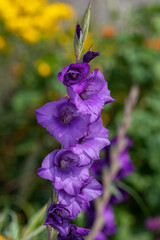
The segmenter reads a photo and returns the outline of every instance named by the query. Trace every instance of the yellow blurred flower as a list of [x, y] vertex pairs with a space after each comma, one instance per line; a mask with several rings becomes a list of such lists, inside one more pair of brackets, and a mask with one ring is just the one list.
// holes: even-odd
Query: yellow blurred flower
[[0, 18], [4, 23], [7, 29], [16, 34], [22, 38], [26, 41], [30, 43], [35, 43], [39, 41], [43, 38], [53, 37], [54, 35], [60, 27], [60, 20], [65, 19], [71, 19], [75, 16], [75, 12], [73, 8], [69, 4], [56, 2], [50, 3], [46, 0], [29, 0], [25, 1], [19, 0], [7, 0], [3, 1], [0, 1]]
[[6, 46], [6, 41], [4, 37], [2, 36], [0, 36], [0, 50], [5, 48]]
[[37, 61], [36, 66], [38, 73], [43, 77], [47, 77], [51, 74], [52, 70], [51, 67], [47, 62], [40, 60], [41, 61]]
[[69, 44], [72, 40], [71, 40], [70, 36], [64, 33], [62, 35], [61, 33], [58, 37], [58, 40], [61, 45], [65, 46]]

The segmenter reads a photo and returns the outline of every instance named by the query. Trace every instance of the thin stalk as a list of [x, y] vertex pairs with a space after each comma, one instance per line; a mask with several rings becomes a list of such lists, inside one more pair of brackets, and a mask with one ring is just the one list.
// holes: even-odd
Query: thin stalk
[[137, 102], [139, 94], [139, 87], [135, 85], [131, 87], [131, 89], [124, 107], [124, 119], [122, 123], [118, 128], [117, 133], [117, 142], [116, 146], [111, 149], [111, 154], [110, 159], [111, 157], [111, 164], [110, 169], [106, 174], [106, 171], [103, 172], [103, 188], [104, 186], [103, 196], [97, 201], [96, 202], [96, 207], [95, 205], [96, 211], [96, 217], [91, 230], [90, 233], [86, 239], [89, 240], [93, 240], [97, 234], [99, 232], [100, 232], [104, 225], [103, 212], [103, 211], [105, 207], [109, 202], [110, 198], [112, 194], [109, 187], [112, 182], [112, 181], [119, 170], [119, 165], [117, 159], [119, 155], [125, 146], [124, 136], [125, 136], [131, 121], [131, 117], [133, 109]]

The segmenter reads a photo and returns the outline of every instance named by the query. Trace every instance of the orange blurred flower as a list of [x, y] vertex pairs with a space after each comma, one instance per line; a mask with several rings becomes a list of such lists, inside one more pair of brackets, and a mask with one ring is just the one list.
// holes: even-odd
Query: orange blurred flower
[[0, 240], [14, 240], [11, 238], [7, 238], [1, 235], [0, 236]]
[[160, 39], [149, 39], [149, 38], [145, 40], [144, 45], [149, 48], [156, 49], [154, 50], [159, 50], [160, 52]]
[[14, 64], [12, 68], [13, 74], [17, 77], [18, 77], [22, 76], [25, 70], [25, 65], [22, 63], [18, 62]]
[[101, 36], [107, 38], [114, 38], [115, 37], [117, 33], [116, 29], [112, 26], [106, 26], [102, 28], [101, 31]]

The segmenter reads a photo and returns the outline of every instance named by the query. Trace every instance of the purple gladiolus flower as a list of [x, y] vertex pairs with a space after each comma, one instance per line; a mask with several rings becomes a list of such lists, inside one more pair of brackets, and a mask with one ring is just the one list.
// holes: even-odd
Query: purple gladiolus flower
[[80, 228], [73, 224], [70, 225], [70, 230], [68, 235], [66, 236], [64, 236], [60, 234], [58, 236], [58, 240], [84, 240], [83, 236], [85, 236], [89, 234], [89, 230], [88, 229]]
[[95, 240], [108, 240], [108, 239], [103, 232], [99, 232], [96, 236]]
[[68, 87], [71, 86], [74, 90], [77, 93], [81, 93], [84, 89], [86, 85], [86, 80], [88, 73], [89, 75], [90, 67], [88, 63], [74, 63], [76, 64], [71, 64], [63, 68], [61, 72], [58, 74], [58, 78], [62, 83]]
[[114, 217], [114, 213], [112, 208], [111, 205], [108, 204], [104, 210], [103, 212], [103, 216], [105, 224], [103, 230], [103, 232], [107, 235], [113, 235], [116, 231], [116, 226]]
[[80, 159], [78, 155], [74, 154], [71, 150], [62, 149], [60, 150], [56, 150], [47, 155], [47, 156], [42, 163], [42, 167], [38, 169], [38, 174], [43, 178], [48, 179], [53, 182], [55, 189], [65, 189], [65, 191], [69, 194], [73, 195], [79, 193], [81, 188], [86, 180], [90, 177], [87, 167], [80, 167]]
[[69, 148], [70, 147], [75, 146], [79, 139], [83, 137], [86, 133], [89, 122], [89, 116], [87, 115], [83, 115], [77, 112], [77, 110], [74, 104], [70, 102], [70, 101], [66, 96], [58, 101], [51, 102], [47, 103], [35, 111], [38, 123], [48, 130], [48, 131], [52, 137], [53, 135], [65, 148]]
[[108, 86], [106, 81], [105, 80], [103, 75], [100, 71], [99, 69], [94, 69], [90, 74], [88, 78], [87, 77], [87, 82], [85, 87], [83, 91], [79, 92], [75, 91], [73, 88], [69, 87], [67, 88], [67, 92], [71, 100], [76, 106], [79, 112], [83, 113], [84, 114], [90, 114], [91, 116], [91, 122], [94, 122], [98, 117], [105, 104], [109, 103], [114, 101], [114, 100], [110, 95], [110, 91], [108, 90]]
[[64, 208], [64, 206], [60, 204], [51, 204], [48, 210], [47, 216], [45, 221], [44, 225], [49, 225], [59, 232], [63, 235], [67, 235], [69, 232], [69, 222], [70, 214], [68, 210]]
[[[117, 159], [117, 162], [118, 160], [120, 164], [120, 168], [116, 176], [115, 175], [115, 180], [122, 179], [127, 176], [131, 174], [134, 170], [134, 165], [131, 160], [129, 153], [129, 147], [133, 146], [132, 145], [132, 142], [126, 135], [123, 140], [124, 140], [126, 144], [124, 148], [119, 155]], [[116, 145], [117, 141], [117, 138], [115, 138], [111, 140], [111, 145], [104, 148], [104, 151], [105, 155], [103, 159], [99, 161], [95, 161], [92, 166], [91, 168], [93, 173], [96, 175], [100, 175], [103, 167], [106, 166], [110, 167], [110, 149], [113, 143], [113, 146]]]
[[109, 130], [106, 129], [102, 124], [102, 119], [99, 117], [95, 122], [89, 125], [87, 135], [80, 139], [75, 147], [73, 147], [73, 152], [79, 155], [81, 160], [81, 165], [85, 165], [88, 163], [87, 161], [93, 162], [93, 160], [99, 159], [99, 154], [101, 149], [110, 144], [110, 140], [109, 142], [108, 137]]
[[93, 178], [90, 175], [90, 178], [86, 181], [83, 183], [83, 187], [81, 189], [80, 193], [75, 195], [69, 195], [65, 190], [61, 190], [57, 191], [58, 195], [58, 199], [60, 203], [64, 205], [66, 209], [68, 209], [73, 218], [77, 218], [75, 217], [85, 208], [86, 204], [89, 205], [89, 202], [93, 200], [102, 194], [102, 185]]
[[160, 217], [158, 216], [159, 217], [150, 218], [146, 220], [145, 224], [148, 229], [152, 231], [159, 231], [160, 233]]
[[80, 24], [77, 24], [76, 27], [76, 33], [78, 40], [80, 39], [81, 29]]
[[[114, 217], [114, 213], [112, 208], [110, 204], [107, 204], [102, 214], [103, 216], [104, 222], [104, 226], [101, 232], [103, 237], [103, 235], [107, 236], [106, 235], [108, 236], [114, 234], [116, 231], [116, 226]], [[93, 204], [87, 209], [88, 214], [87, 217], [88, 215], [87, 223], [88, 221], [88, 226], [91, 227], [92, 227], [95, 217], [95, 210]], [[98, 239], [98, 238], [99, 237], [95, 238]], [[99, 235], [100, 237], [100, 232]]]
[[83, 56], [83, 62], [85, 62], [89, 63], [91, 60], [100, 55], [99, 52], [87, 51]]
[[127, 200], [129, 196], [128, 193], [116, 185], [116, 184], [115, 182], [115, 187], [116, 187], [119, 194], [115, 196], [116, 195], [112, 195], [110, 199], [110, 203], [114, 204], [118, 204], [126, 200], [126, 198]]
[[[101, 111], [105, 104], [112, 102], [115, 99], [111, 98], [107, 83], [102, 73], [98, 69], [94, 69], [89, 75], [90, 69], [89, 62], [99, 54], [98, 52], [88, 51], [80, 58], [80, 56], [87, 35], [89, 24], [91, 3], [90, 1], [82, 22], [82, 27], [77, 23], [74, 39], [75, 56], [78, 63], [71, 64], [65, 67], [58, 74], [58, 80], [62, 82], [67, 87], [68, 97], [64, 97], [58, 101], [51, 102], [47, 103], [35, 111], [38, 123], [48, 130], [50, 135], [56, 138], [62, 146], [60, 150], [55, 150], [46, 156], [42, 163], [42, 165], [38, 170], [38, 175], [43, 178], [51, 181], [55, 190], [58, 204], [53, 204], [49, 207], [47, 216], [44, 225], [49, 225], [58, 231], [58, 240], [84, 240], [84, 237], [89, 233], [88, 229], [80, 228], [73, 224], [70, 224], [69, 219], [75, 219], [79, 213], [90, 206], [90, 202], [102, 194], [102, 185], [94, 178], [90, 174], [89, 170], [95, 160], [99, 160], [99, 156], [101, 149], [109, 145], [108, 134], [109, 132], [103, 125], [101, 117]], [[112, 233], [113, 231], [113, 216], [109, 206], [104, 212], [104, 219], [111, 222], [109, 226]], [[109, 230], [104, 228], [105, 232], [98, 235], [102, 238]]]
[[[120, 169], [115, 177], [115, 180], [122, 179], [129, 175], [133, 172], [135, 168], [134, 165], [131, 160], [129, 153], [129, 147], [131, 147], [133, 145], [131, 140], [126, 136], [121, 140], [125, 141], [125, 145], [124, 148], [119, 155], [117, 159], [119, 161], [120, 165]], [[110, 158], [108, 158], [110, 149], [106, 147], [105, 149], [106, 153], [106, 157], [105, 160], [108, 166], [110, 166]], [[117, 138], [113, 138], [111, 142], [111, 146], [113, 143], [113, 146], [117, 144]]]

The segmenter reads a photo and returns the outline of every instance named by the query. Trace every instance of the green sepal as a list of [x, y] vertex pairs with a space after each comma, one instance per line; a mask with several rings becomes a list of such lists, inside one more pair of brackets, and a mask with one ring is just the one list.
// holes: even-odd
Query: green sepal
[[75, 28], [74, 41], [74, 48], [76, 60], [77, 63], [79, 59], [82, 51], [83, 49], [84, 44], [88, 33], [90, 21], [91, 9], [91, 1], [90, 1], [82, 20], [82, 24], [80, 25], [81, 29], [80, 38], [78, 39], [77, 33]]

